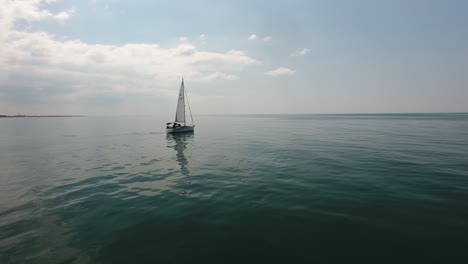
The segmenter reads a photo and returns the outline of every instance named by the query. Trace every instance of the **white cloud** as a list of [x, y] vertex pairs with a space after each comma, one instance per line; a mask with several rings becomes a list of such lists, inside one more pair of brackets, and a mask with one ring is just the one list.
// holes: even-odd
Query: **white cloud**
[[2, 0], [1, 4], [0, 13], [0, 22], [2, 25], [11, 27], [15, 21], [19, 21], [23, 20], [28, 22], [44, 20], [45, 19], [54, 19], [63, 20], [65, 14], [57, 13], [59, 14], [54, 14], [47, 10], [39, 8], [43, 4], [48, 4], [56, 2], [56, 0], [38, 0], [8, 1]]
[[206, 35], [205, 34], [201, 34], [199, 37], [201, 41], [202, 39], [202, 41], [206, 40]]
[[180, 37], [179, 40], [183, 42], [188, 41], [188, 38], [184, 36]]
[[265, 75], [272, 76], [272, 77], [283, 76], [291, 76], [295, 74], [296, 72], [296, 71], [285, 67], [281, 67], [267, 72], [266, 71]]
[[221, 80], [235, 80], [239, 79], [239, 77], [235, 75], [227, 74], [220, 72], [217, 72], [210, 74], [203, 77], [202, 80], [206, 81]]
[[290, 54], [290, 56], [297, 57], [305, 56], [309, 54], [310, 53], [310, 49], [306, 48], [302, 48], [304, 49], [297, 50]]
[[205, 83], [238, 79], [238, 73], [250, 66], [261, 63], [241, 51], [233, 50], [225, 52], [216, 52], [202, 51], [192, 44], [185, 42], [171, 48], [163, 48], [156, 44], [142, 43], [118, 45], [90, 44], [77, 40], [63, 40], [44, 32], [22, 31], [15, 28], [14, 23], [19, 20], [34, 21], [51, 18], [59, 20], [55, 16], [66, 18], [61, 12], [55, 14], [43, 9], [47, 6], [45, 0], [30, 0], [28, 1], [8, 1], [2, 4], [0, 12], [0, 101], [17, 102], [15, 101], [67, 102], [99, 96], [111, 96], [127, 94], [154, 95], [163, 96], [172, 95], [174, 86], [182, 75], [191, 83], [201, 82]]
[[248, 40], [262, 40], [262, 41], [267, 43], [271, 43], [272, 39], [272, 37], [270, 36], [261, 37], [254, 34], [253, 34], [248, 37]]
[[54, 14], [54, 18], [60, 21], [62, 21], [66, 20], [70, 18], [72, 13], [74, 12], [72, 11], [70, 11], [68, 12], [63, 11], [59, 13], [55, 15]]
[[253, 34], [249, 36], [248, 39], [249, 40], [256, 40], [257, 38], [258, 37], [254, 34]]

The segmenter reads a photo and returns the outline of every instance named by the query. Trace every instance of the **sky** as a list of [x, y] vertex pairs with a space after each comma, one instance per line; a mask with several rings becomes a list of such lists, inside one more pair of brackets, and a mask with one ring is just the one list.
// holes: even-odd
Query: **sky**
[[359, 113], [468, 112], [468, 1], [446, 0], [387, 0], [268, 1], [252, 0], [223, 1], [91, 0], [0, 0], [0, 114], [154, 115], [174, 115], [180, 81], [183, 76], [193, 114]]

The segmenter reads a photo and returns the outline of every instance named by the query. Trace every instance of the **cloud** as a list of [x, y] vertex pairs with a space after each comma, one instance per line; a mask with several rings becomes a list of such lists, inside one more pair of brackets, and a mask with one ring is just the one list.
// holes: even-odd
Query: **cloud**
[[249, 40], [255, 41], [256, 40], [262, 40], [262, 41], [267, 43], [271, 43], [272, 39], [272, 37], [270, 36], [266, 36], [261, 38], [261, 37], [254, 34], [253, 34], [249, 36], [248, 39]]
[[174, 47], [164, 48], [154, 43], [132, 43], [120, 45], [98, 44], [89, 44], [78, 39], [64, 40], [45, 32], [19, 30], [14, 26], [17, 21], [33, 22], [47, 19], [62, 20], [70, 17], [61, 12], [56, 14], [44, 9], [51, 0], [30, 0], [28, 1], [8, 1], [2, 4], [0, 12], [0, 101], [7, 102], [73, 102], [87, 98], [110, 97], [122, 95], [141, 95], [166, 96], [171, 95], [175, 84], [182, 75], [192, 83], [206, 83], [222, 81], [230, 81], [238, 79], [238, 73], [253, 65], [261, 63], [243, 51], [233, 50], [225, 52], [213, 52], [200, 50], [194, 45], [185, 41]]
[[179, 38], [179, 41], [186, 42], [184, 41], [188, 41], [188, 38], [184, 36], [183, 36]]
[[199, 36], [200, 40], [205, 41], [206, 39], [206, 35], [204, 34], [202, 34]]
[[8, 1], [2, 1], [0, 11], [0, 24], [2, 24], [3, 28], [11, 27], [17, 21], [23, 20], [28, 22], [37, 21], [48, 19], [54, 19], [61, 20], [66, 19], [65, 16], [70, 15], [66, 12], [62, 12], [55, 14], [47, 10], [39, 8], [43, 4], [48, 4], [56, 2], [55, 0], [31, 0], [17, 1], [10, 0]]
[[302, 48], [304, 49], [297, 50], [290, 54], [290, 56], [297, 57], [305, 56], [309, 54], [310, 53], [310, 49], [306, 48]]
[[59, 14], [54, 15], [54, 18], [60, 21], [62, 21], [66, 20], [70, 18], [72, 13], [73, 13], [73, 11], [69, 11], [69, 12], [62, 11], [62, 12], [57, 13]]
[[295, 74], [296, 72], [296, 71], [285, 67], [281, 67], [267, 72], [266, 71], [265, 75], [272, 76], [272, 77], [283, 76], [291, 76]]
[[202, 79], [207, 82], [215, 80], [235, 80], [239, 79], [239, 77], [235, 75], [227, 74], [220, 72], [216, 72], [209, 75], [204, 76]]

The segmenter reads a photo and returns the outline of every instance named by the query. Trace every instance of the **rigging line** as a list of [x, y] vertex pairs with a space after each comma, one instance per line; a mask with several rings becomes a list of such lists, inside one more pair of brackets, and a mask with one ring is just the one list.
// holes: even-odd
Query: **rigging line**
[[194, 125], [193, 118], [189, 102], [187, 93], [185, 89], [184, 88], [185, 95], [187, 99], [187, 103], [189, 107], [190, 116], [191, 116], [192, 125]]

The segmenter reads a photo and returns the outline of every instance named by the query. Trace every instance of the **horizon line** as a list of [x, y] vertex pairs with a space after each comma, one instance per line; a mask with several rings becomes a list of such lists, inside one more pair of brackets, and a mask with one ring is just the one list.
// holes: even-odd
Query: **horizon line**
[[[195, 114], [195, 116], [215, 116], [250, 115], [398, 115], [421, 114], [468, 114], [468, 112], [350, 112], [346, 113], [342, 112], [329, 112], [325, 113], [236, 113], [214, 114]], [[27, 115], [23, 114], [18, 115], [18, 114], [11, 115], [5, 114], [0, 114], [0, 117], [103, 117], [110, 116], [108, 117], [125, 116], [158, 116], [158, 114], [128, 114], [106, 115], [98, 115], [71, 114], [67, 115], [47, 114], [42, 115], [40, 114]]]

